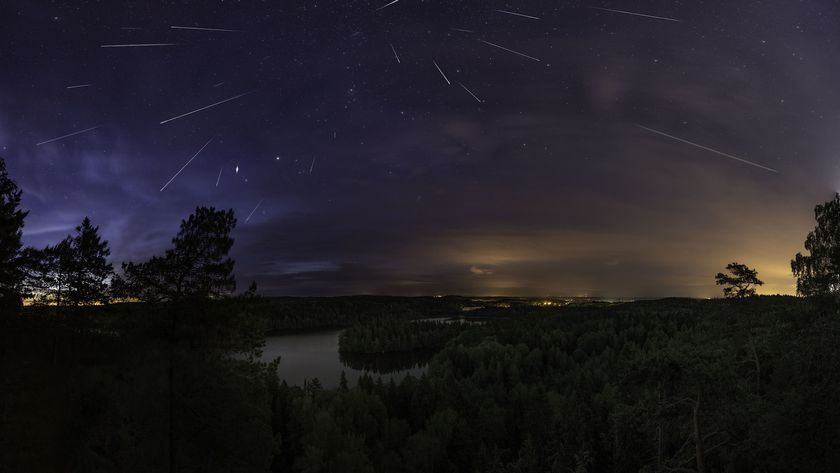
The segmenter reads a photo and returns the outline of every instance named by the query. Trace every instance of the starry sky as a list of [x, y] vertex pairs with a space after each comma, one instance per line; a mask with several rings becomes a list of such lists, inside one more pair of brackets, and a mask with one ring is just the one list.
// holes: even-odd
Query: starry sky
[[61, 2], [5, 0], [0, 6], [0, 152], [24, 192], [24, 206], [31, 210], [24, 232], [24, 243], [38, 247], [57, 242], [88, 215], [110, 243], [115, 266], [162, 253], [183, 219], [199, 204], [235, 209], [238, 219], [233, 252], [240, 289], [256, 279], [262, 293], [275, 295], [404, 294], [546, 295], [633, 297], [671, 295], [705, 297], [720, 294], [712, 277], [731, 260], [757, 267], [766, 293], [793, 293], [789, 262], [813, 227], [813, 205], [831, 198], [840, 180], [840, 6], [832, 0], [721, 1], [625, 0], [573, 1], [429, 0], [325, 1]]

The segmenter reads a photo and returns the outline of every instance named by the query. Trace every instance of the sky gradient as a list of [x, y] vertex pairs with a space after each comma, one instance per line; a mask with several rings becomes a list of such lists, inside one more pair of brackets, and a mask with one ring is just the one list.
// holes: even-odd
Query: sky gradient
[[[765, 283], [761, 293], [793, 293], [790, 261], [813, 226], [813, 207], [838, 190], [840, 138], [840, 8], [834, 1], [603, 1], [399, 1], [377, 11], [386, 1], [190, 2], [155, 8], [148, 2], [55, 2], [14, 0], [0, 5], [0, 154], [24, 192], [26, 245], [41, 246], [57, 242], [87, 215], [110, 242], [114, 264], [162, 253], [183, 219], [199, 204], [234, 209], [238, 217], [233, 254], [240, 289], [253, 279], [266, 295], [334, 295], [354, 293], [613, 296], [715, 296], [714, 274], [735, 260], [756, 268]], [[763, 166], [758, 167], [644, 129], [651, 129]], [[247, 93], [240, 97], [174, 120], [166, 120]], [[168, 46], [102, 47], [146, 43], [175, 43]], [[673, 21], [609, 11], [602, 8], [659, 16]], [[98, 128], [54, 141], [43, 142], [94, 127]], [[195, 155], [177, 177], [160, 190]]]

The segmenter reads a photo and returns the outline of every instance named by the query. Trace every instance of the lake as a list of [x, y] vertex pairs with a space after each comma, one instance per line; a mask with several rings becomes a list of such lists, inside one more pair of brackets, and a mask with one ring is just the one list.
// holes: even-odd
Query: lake
[[343, 329], [332, 329], [323, 331], [287, 334], [266, 337], [266, 342], [263, 352], [262, 361], [270, 362], [280, 355], [281, 359], [278, 368], [279, 377], [290, 385], [303, 386], [304, 381], [317, 377], [324, 388], [334, 388], [339, 385], [340, 375], [343, 370], [350, 385], [355, 385], [359, 377], [366, 373], [374, 377], [381, 376], [385, 383], [392, 379], [398, 382], [408, 374], [419, 377], [425, 369], [425, 365], [430, 355], [423, 353], [405, 353], [358, 357], [344, 357], [339, 354], [339, 335]]

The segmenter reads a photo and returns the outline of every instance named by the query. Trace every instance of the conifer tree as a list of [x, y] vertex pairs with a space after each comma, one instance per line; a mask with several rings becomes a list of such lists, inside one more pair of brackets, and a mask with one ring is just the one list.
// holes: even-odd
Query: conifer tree
[[21, 254], [22, 240], [22, 231], [28, 211], [20, 210], [21, 197], [22, 193], [18, 186], [8, 175], [4, 160], [0, 157], [0, 311], [18, 308], [21, 303], [21, 286], [23, 275]]
[[81, 224], [76, 227], [76, 234], [68, 239], [69, 257], [64, 260], [68, 266], [66, 270], [68, 281], [68, 287], [67, 302], [72, 305], [83, 305], [100, 302], [106, 302], [108, 298], [108, 280], [113, 273], [113, 265], [106, 260], [110, 254], [108, 242], [101, 239], [98, 226], [94, 227], [89, 218], [85, 217]]
[[154, 257], [146, 262], [137, 264], [130, 262], [123, 264], [123, 276], [114, 277], [113, 290], [118, 296], [132, 298], [147, 302], [177, 301], [184, 299], [201, 299], [216, 298], [228, 295], [236, 289], [233, 273], [234, 261], [227, 256], [234, 242], [230, 235], [236, 223], [233, 211], [218, 211], [213, 208], [199, 207], [186, 220], [182, 221], [180, 231], [172, 241], [173, 247], [167, 250], [164, 256]]

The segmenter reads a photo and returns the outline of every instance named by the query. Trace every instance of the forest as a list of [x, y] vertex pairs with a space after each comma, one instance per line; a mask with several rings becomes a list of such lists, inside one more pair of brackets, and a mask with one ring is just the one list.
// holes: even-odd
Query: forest
[[[713, 300], [676, 299], [581, 305], [495, 304], [476, 311], [483, 323], [447, 324], [415, 319], [461, 313], [470, 299], [454, 297], [399, 298], [368, 296], [341, 298], [260, 298], [255, 284], [237, 293], [233, 260], [228, 257], [236, 221], [233, 211], [201, 207], [187, 217], [163, 254], [113, 270], [108, 245], [88, 218], [60, 243], [41, 249], [23, 247], [21, 236], [27, 212], [19, 208], [21, 193], [0, 162], [0, 380], [0, 471], [53, 472], [438, 472], [834, 472], [840, 465], [840, 321], [837, 296], [840, 283], [840, 196], [815, 208], [817, 225], [791, 263], [799, 296], [756, 296], [757, 271], [735, 262], [715, 278], [727, 297]], [[349, 355], [430, 349], [424, 374], [394, 381], [368, 375], [327, 390], [315, 377], [302, 386], [289, 385], [278, 376], [277, 363], [260, 360], [267, 333], [332, 326], [349, 327], [341, 338], [341, 350]]]
[[497, 471], [501, 472], [728, 471], [833, 471], [839, 463], [840, 420], [837, 339], [840, 323], [833, 308], [790, 297], [758, 297], [741, 300], [668, 300], [632, 303], [608, 308], [571, 308], [468, 328], [433, 358], [425, 376], [384, 384], [368, 377], [354, 387], [326, 390], [279, 386], [274, 423], [284, 440], [275, 464], [288, 471]]
[[568, 307], [466, 327], [432, 357], [424, 376], [385, 383], [380, 378], [364, 377], [356, 384], [325, 390], [316, 381], [304, 387], [285, 385], [270, 364], [256, 361], [267, 323], [247, 298], [199, 307], [117, 305], [70, 314], [34, 314], [3, 320], [1, 369], [4, 377], [1, 448], [4, 471], [212, 471], [389, 472], [482, 471], [516, 472], [711, 471], [834, 471], [839, 463], [840, 419], [837, 339], [840, 329], [835, 303], [788, 297], [757, 297], [706, 301], [679, 299], [630, 303], [600, 308]]
[[425, 320], [407, 321], [390, 317], [382, 317], [356, 324], [342, 332], [339, 339], [340, 351], [344, 353], [377, 354], [425, 349], [439, 349], [467, 327], [467, 323], [460, 320], [449, 320], [445, 321]]

